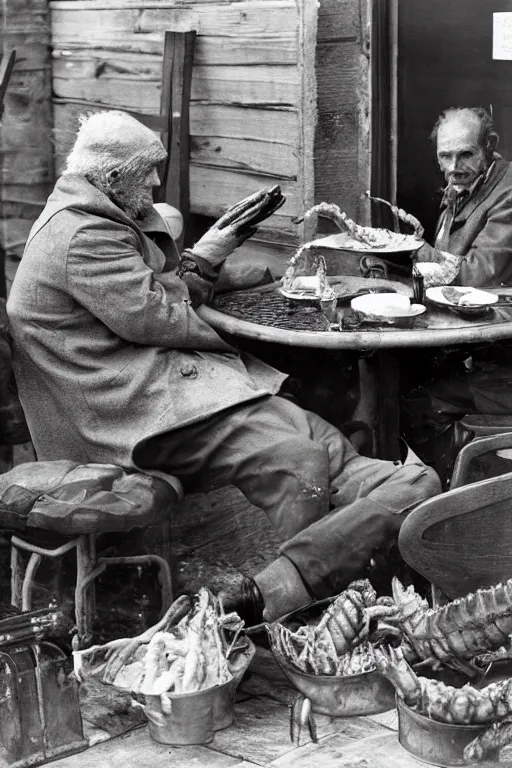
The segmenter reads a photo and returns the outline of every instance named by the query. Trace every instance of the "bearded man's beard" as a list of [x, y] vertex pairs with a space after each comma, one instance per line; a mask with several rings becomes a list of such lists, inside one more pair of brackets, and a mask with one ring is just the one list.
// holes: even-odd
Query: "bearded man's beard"
[[142, 220], [151, 210], [153, 203], [152, 189], [146, 187], [140, 186], [140, 181], [123, 185], [123, 189], [111, 191], [110, 197], [130, 218], [136, 221]]

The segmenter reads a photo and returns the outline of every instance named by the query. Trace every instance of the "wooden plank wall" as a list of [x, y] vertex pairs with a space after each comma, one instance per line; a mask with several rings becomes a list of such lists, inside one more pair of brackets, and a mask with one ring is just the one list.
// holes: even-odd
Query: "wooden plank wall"
[[324, 201], [338, 204], [351, 217], [364, 224], [369, 224], [369, 207], [363, 196], [366, 189], [370, 189], [370, 149], [371, 131], [370, 54], [369, 7], [368, 0], [321, 0], [319, 12], [316, 57], [316, 69], [318, 96], [318, 114], [315, 141], [315, 203]]
[[309, 0], [203, 0], [177, 4], [166, 0], [51, 0], [56, 168], [59, 173], [77, 126], [77, 114], [102, 108], [122, 108], [155, 115], [159, 110], [164, 30], [197, 29], [190, 112], [191, 139], [190, 188], [192, 213], [216, 218], [229, 206], [260, 187], [279, 183], [287, 196], [286, 205], [262, 227], [250, 249], [268, 248], [268, 243], [291, 254], [301, 230], [291, 221], [314, 201], [313, 164], [316, 105], [315, 56], [317, 5]]
[[17, 58], [5, 100], [5, 110], [0, 131], [0, 202], [0, 245], [9, 253], [21, 254], [26, 237], [34, 220], [40, 211], [52, 186], [53, 178], [53, 166], [51, 88], [51, 63], [49, 54], [50, 32], [47, 0], [4, 0], [0, 7], [0, 55], [16, 48]]
[[[367, 223], [367, 211], [360, 196], [369, 185], [370, 102], [366, 0], [321, 0], [317, 13], [317, 3], [310, 0], [134, 0], [51, 0], [51, 37], [46, 0], [5, 0], [2, 6], [2, 48], [18, 47], [18, 61], [8, 94], [4, 124], [0, 130], [2, 244], [17, 245], [18, 252], [52, 185], [52, 151], [58, 173], [75, 134], [80, 113], [116, 107], [151, 113], [159, 110], [164, 29], [198, 29], [191, 104], [191, 182], [192, 212], [211, 218], [216, 217], [229, 205], [262, 185], [280, 183], [288, 197], [287, 205], [243, 247], [248, 258], [270, 255], [283, 265], [305, 234], [291, 220], [316, 201], [336, 202], [353, 217]], [[56, 128], [52, 137], [50, 65], [53, 71], [53, 116]], [[49, 60], [48, 45], [53, 45], [53, 59]]]

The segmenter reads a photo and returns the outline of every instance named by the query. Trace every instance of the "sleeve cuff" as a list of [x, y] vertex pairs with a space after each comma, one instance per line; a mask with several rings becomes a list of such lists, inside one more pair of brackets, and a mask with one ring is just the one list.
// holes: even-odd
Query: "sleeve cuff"
[[192, 307], [196, 307], [208, 303], [212, 300], [214, 294], [213, 283], [204, 279], [203, 277], [196, 273], [192, 272], [186, 272], [181, 276], [188, 289]]
[[214, 267], [206, 260], [196, 255], [190, 249], [184, 249], [180, 257], [179, 274], [181, 278], [187, 273], [193, 273], [212, 283], [217, 281], [219, 274], [219, 269]]

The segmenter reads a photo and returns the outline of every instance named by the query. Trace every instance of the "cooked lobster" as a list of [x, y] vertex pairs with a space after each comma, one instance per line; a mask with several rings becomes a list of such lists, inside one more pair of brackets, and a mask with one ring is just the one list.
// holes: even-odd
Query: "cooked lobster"
[[[371, 623], [378, 625], [379, 620], [393, 621], [396, 614], [396, 608], [390, 598], [376, 598], [376, 594], [368, 579], [354, 582], [330, 603], [317, 623], [304, 624], [294, 631], [284, 624], [277, 623], [268, 627], [273, 651], [277, 656], [302, 672], [319, 675], [341, 675], [356, 674], [374, 669], [373, 648], [369, 641]], [[385, 625], [392, 634], [396, 631], [394, 627]]]
[[437, 608], [429, 608], [428, 603], [415, 592], [413, 587], [405, 588], [396, 577], [393, 581], [393, 596], [399, 611], [399, 621], [404, 634], [402, 644], [407, 660], [428, 662], [434, 669], [444, 663], [456, 664], [457, 660], [466, 661], [486, 652], [497, 650], [510, 644], [510, 636], [512, 632], [512, 579], [487, 589], [482, 589]]

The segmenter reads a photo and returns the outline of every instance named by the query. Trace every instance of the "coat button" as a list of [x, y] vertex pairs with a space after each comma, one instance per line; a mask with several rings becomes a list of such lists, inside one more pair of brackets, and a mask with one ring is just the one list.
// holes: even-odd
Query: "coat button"
[[197, 378], [198, 372], [196, 366], [190, 363], [181, 365], [180, 372], [183, 377], [193, 378]]

